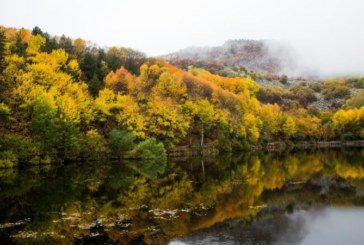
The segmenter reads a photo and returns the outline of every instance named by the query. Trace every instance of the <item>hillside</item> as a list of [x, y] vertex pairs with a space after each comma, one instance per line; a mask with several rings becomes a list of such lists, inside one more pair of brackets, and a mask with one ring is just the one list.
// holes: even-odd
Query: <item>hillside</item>
[[296, 67], [294, 56], [294, 51], [286, 44], [280, 42], [264, 40], [266, 41], [248, 40], [241, 39], [239, 40], [232, 40], [226, 41], [223, 45], [214, 47], [191, 47], [180, 50], [180, 51], [163, 56], [163, 57], [173, 64], [178, 65], [182, 63], [188, 63], [192, 65], [204, 64], [214, 66], [235, 66], [243, 67], [247, 71], [253, 71], [266, 74], [279, 74], [294, 70]]
[[[157, 161], [166, 157], [166, 150], [170, 152], [179, 147], [186, 149], [198, 148], [203, 153], [209, 146], [221, 152], [241, 151], [260, 147], [275, 141], [298, 142], [303, 141], [364, 139], [364, 110], [362, 92], [351, 95], [350, 89], [363, 89], [363, 79], [337, 80], [291, 86], [289, 79], [283, 76], [278, 77], [282, 87], [262, 86], [257, 83], [261, 77], [258, 73], [238, 74], [234, 76], [221, 76], [199, 67], [179, 68], [161, 59], [146, 58], [141, 52], [126, 48], [112, 47], [106, 50], [92, 45], [80, 38], [73, 40], [65, 36], [55, 37], [37, 28], [31, 31], [24, 29], [0, 28], [0, 167], [9, 167], [19, 163], [32, 164], [106, 158], [119, 159], [128, 157]], [[344, 99], [343, 103], [327, 108], [323, 111], [309, 105], [315, 101], [315, 93], [321, 93], [328, 99]], [[237, 73], [242, 72], [238, 65]]]
[[356, 98], [363, 96], [362, 85], [344, 81], [349, 79], [337, 79], [333, 81], [324, 81], [320, 80], [310, 72], [300, 73], [305, 76], [288, 77], [283, 73], [292, 74], [299, 71], [303, 72], [303, 68], [299, 68], [297, 62], [294, 57], [294, 51], [286, 44], [274, 41], [266, 41], [246, 40], [243, 39], [239, 40], [232, 40], [225, 42], [222, 46], [212, 47], [194, 47], [186, 48], [174, 53], [161, 57], [176, 66], [187, 71], [192, 67], [200, 68], [224, 77], [251, 77], [260, 87], [260, 91], [257, 96], [261, 103], [276, 103], [285, 108], [294, 101], [299, 101], [302, 106], [313, 108], [320, 110], [336, 110], [345, 105], [346, 101], [352, 97]]

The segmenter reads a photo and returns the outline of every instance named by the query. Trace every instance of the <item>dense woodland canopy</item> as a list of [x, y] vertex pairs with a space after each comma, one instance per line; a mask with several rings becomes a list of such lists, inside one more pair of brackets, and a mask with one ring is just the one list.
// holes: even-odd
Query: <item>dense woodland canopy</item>
[[[351, 97], [347, 90], [353, 88], [364, 89], [363, 79], [318, 82], [287, 89], [260, 86], [256, 81], [257, 77], [249, 73], [239, 74], [235, 77], [218, 75], [200, 67], [189, 66], [184, 69], [176, 67], [161, 59], [148, 58], [142, 53], [131, 49], [114, 47], [102, 49], [81, 39], [71, 39], [65, 36], [53, 37], [36, 26], [32, 31], [2, 27], [0, 36], [0, 166], [5, 167], [20, 163], [38, 164], [69, 160], [130, 157], [149, 159], [166, 156], [167, 151], [179, 146], [204, 147], [212, 145], [221, 151], [236, 151], [267, 144], [273, 141], [302, 141], [364, 139], [364, 124], [363, 89]], [[339, 97], [347, 98], [345, 105], [322, 110], [307, 106], [310, 101], [315, 100], [314, 92], [320, 90], [327, 99]]]

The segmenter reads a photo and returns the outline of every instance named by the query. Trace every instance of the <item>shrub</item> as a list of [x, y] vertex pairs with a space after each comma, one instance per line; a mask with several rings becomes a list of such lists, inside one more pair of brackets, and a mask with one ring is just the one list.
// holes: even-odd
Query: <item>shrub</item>
[[355, 138], [356, 137], [352, 134], [354, 133], [348, 132], [343, 134], [342, 134], [340, 138], [342, 141], [351, 140]]
[[114, 129], [110, 132], [109, 137], [109, 147], [112, 155], [116, 157], [120, 157], [123, 152], [129, 151], [133, 149], [134, 145], [135, 136], [131, 133], [124, 130]]
[[350, 95], [350, 91], [348, 87], [341, 81], [328, 81], [323, 84], [322, 94], [323, 94], [325, 99], [328, 100], [338, 98], [345, 98]]
[[231, 140], [232, 152], [236, 152], [238, 153], [244, 150], [247, 145], [248, 144], [246, 140], [247, 139], [238, 139], [234, 138]]
[[355, 108], [359, 108], [363, 106], [364, 106], [364, 89], [362, 89], [359, 91], [349, 99], [346, 101], [346, 105], [345, 106], [350, 108], [355, 107]]
[[5, 151], [10, 151], [14, 154], [16, 155], [17, 159], [21, 162], [27, 162], [32, 158], [37, 155], [39, 155], [39, 150], [36, 144], [30, 139], [26, 137], [18, 135], [4, 135], [0, 140], [0, 150]]
[[306, 139], [306, 135], [302, 132], [299, 131], [295, 134], [294, 139], [298, 141], [302, 141]]
[[83, 136], [82, 143], [83, 141], [82, 148], [82, 155], [84, 159], [93, 160], [100, 159], [104, 157], [106, 152], [106, 141], [103, 136], [99, 134], [97, 130], [90, 130]]
[[46, 155], [42, 159], [40, 156], [36, 156], [29, 160], [27, 163], [31, 165], [47, 165], [52, 163], [52, 159], [51, 157]]
[[18, 160], [17, 155], [10, 151], [5, 151], [0, 153], [0, 168], [9, 168], [17, 165], [18, 164]]
[[7, 107], [4, 103], [0, 103], [0, 123], [1, 121], [6, 122], [10, 122], [11, 120], [11, 115], [10, 117], [11, 113], [9, 107]]
[[309, 84], [309, 88], [310, 88], [316, 92], [318, 93], [321, 92], [323, 85], [322, 83], [318, 82], [313, 82], [315, 83], [311, 83]]
[[166, 161], [167, 154], [163, 144], [159, 142], [154, 138], [150, 138], [138, 144], [135, 148], [133, 152], [136, 157], [145, 160], [155, 160]]
[[219, 152], [232, 152], [232, 146], [231, 141], [228, 136], [229, 135], [223, 134], [225, 133], [220, 132], [218, 136], [218, 145], [217, 145]]
[[283, 103], [283, 99], [287, 96], [288, 91], [278, 87], [261, 87], [259, 91], [258, 90], [257, 98], [263, 103], [268, 103], [272, 104], [276, 103], [280, 105]]
[[317, 99], [313, 90], [309, 88], [300, 86], [296, 86], [292, 88], [291, 87], [291, 92], [292, 92], [294, 97], [304, 106], [306, 106], [311, 103], [317, 100]]
[[355, 78], [349, 79], [348, 78], [347, 83], [350, 83], [354, 85], [354, 87], [359, 88], [360, 88], [364, 89], [364, 77], [362, 78]]
[[286, 75], [282, 75], [280, 78], [279, 82], [285, 85], [288, 83], [288, 77]]

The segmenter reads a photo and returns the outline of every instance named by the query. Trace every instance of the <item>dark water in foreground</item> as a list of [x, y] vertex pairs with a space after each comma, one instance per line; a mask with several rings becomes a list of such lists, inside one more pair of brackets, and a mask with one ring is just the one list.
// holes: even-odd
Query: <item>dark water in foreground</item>
[[0, 244], [15, 243], [67, 244], [71, 243], [86, 244], [164, 244], [168, 243], [175, 244], [364, 244], [364, 150], [352, 150], [344, 149], [294, 153], [278, 155], [274, 154], [227, 156], [211, 159], [174, 159], [167, 163], [155, 162], [134, 162], [114, 163], [106, 162], [74, 164], [54, 167], [47, 166], [17, 169], [0, 170]]

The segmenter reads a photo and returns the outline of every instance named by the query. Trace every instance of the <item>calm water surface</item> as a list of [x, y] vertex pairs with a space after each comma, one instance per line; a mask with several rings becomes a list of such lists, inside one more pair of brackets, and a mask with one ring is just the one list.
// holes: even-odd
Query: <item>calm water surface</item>
[[350, 150], [346, 149], [282, 154], [272, 154], [229, 156], [215, 158], [171, 159], [168, 163], [158, 162], [128, 162], [118, 163], [106, 162], [71, 164], [64, 166], [47, 166], [0, 170], [0, 243], [33, 243], [48, 244], [52, 243], [105, 244], [281, 244], [364, 244], [364, 150]]

